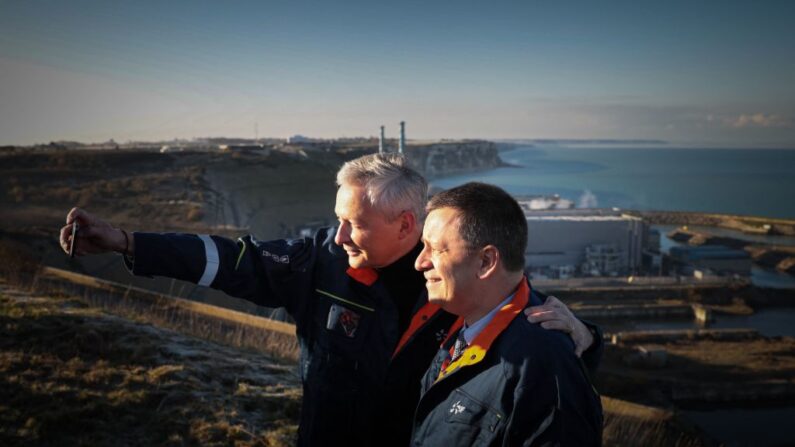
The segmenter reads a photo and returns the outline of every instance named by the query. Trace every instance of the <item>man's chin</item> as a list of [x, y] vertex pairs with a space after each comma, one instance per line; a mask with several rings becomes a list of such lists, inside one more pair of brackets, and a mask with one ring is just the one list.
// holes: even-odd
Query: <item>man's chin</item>
[[454, 304], [448, 299], [444, 297], [440, 297], [438, 296], [434, 297], [429, 295], [428, 300], [429, 304], [437, 305], [443, 310], [452, 314], [461, 316], [462, 314], [456, 310], [458, 310]]
[[366, 259], [360, 254], [353, 256], [348, 256], [349, 266], [357, 269], [366, 268], [370, 266]]
[[438, 305], [442, 305], [446, 304], [446, 300], [440, 297], [428, 294], [428, 302], [432, 304]]

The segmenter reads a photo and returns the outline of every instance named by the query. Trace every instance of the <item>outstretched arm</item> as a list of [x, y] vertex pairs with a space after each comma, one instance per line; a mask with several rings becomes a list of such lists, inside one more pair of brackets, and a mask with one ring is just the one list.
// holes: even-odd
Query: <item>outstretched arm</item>
[[[66, 218], [67, 225], [60, 230], [60, 243], [65, 252], [69, 251], [72, 223], [77, 222], [80, 226], [75, 238], [76, 254], [80, 256], [111, 252], [126, 254], [125, 264], [133, 274], [141, 276], [161, 276], [183, 280], [207, 287], [218, 289], [232, 296], [249, 300], [257, 304], [270, 307], [285, 307], [297, 320], [313, 290], [311, 281], [315, 259], [315, 240], [302, 239], [292, 240], [257, 241], [248, 236], [235, 240], [217, 236], [189, 234], [134, 233], [119, 229], [79, 208], [73, 208]], [[321, 241], [326, 240], [326, 233], [315, 235]]]

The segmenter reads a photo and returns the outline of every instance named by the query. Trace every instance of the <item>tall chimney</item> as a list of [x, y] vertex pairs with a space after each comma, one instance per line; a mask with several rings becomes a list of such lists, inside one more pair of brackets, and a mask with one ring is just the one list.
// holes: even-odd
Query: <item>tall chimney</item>
[[378, 152], [383, 154], [384, 150], [385, 130], [385, 129], [384, 125], [380, 126], [380, 131], [379, 148]]
[[405, 142], [405, 122], [401, 120], [400, 125], [400, 135], [398, 152], [402, 154], [403, 152], [404, 154]]

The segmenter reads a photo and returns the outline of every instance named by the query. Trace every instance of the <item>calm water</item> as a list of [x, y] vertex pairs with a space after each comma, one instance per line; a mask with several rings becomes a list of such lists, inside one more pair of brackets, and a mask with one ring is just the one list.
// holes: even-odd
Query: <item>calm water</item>
[[791, 199], [795, 187], [795, 150], [689, 149], [567, 148], [542, 149], [521, 148], [501, 153], [501, 158], [508, 163], [521, 166], [516, 168], [501, 168], [479, 173], [444, 178], [431, 182], [438, 187], [446, 188], [474, 180], [494, 183], [515, 194], [557, 194], [586, 207], [617, 207], [634, 209], [714, 212], [788, 218], [795, 218], [795, 200]]

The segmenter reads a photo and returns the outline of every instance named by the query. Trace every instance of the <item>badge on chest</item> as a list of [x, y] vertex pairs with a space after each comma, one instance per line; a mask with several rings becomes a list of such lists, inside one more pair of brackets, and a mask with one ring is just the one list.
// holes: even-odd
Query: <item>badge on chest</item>
[[330, 307], [327, 320], [326, 328], [351, 338], [355, 337], [355, 334], [358, 328], [361, 317], [358, 313], [343, 306], [336, 304], [332, 304]]

